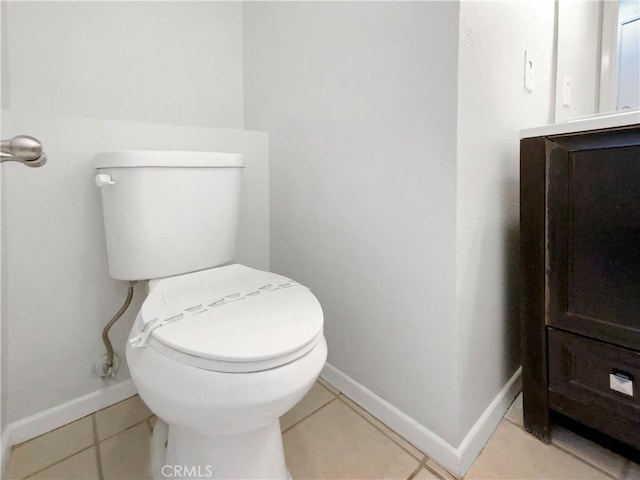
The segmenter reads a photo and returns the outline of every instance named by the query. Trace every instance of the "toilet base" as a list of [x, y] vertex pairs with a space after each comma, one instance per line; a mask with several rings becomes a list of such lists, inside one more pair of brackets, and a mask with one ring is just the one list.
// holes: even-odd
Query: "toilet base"
[[158, 419], [155, 425], [151, 442], [153, 475], [155, 480], [174, 479], [291, 479], [286, 467], [279, 421], [252, 430], [230, 435], [206, 435], [177, 426], [170, 426]]
[[168, 443], [168, 425], [159, 419], [156, 419], [151, 438], [151, 471], [154, 480], [160, 480], [165, 478], [162, 473], [162, 468], [166, 463], [166, 447]]
[[132, 377], [141, 398], [158, 417], [152, 440], [152, 472], [156, 480], [196, 478], [229, 479], [290, 479], [286, 467], [279, 418], [301, 400], [312, 387], [328, 355], [324, 337], [311, 351], [294, 361], [277, 368], [249, 373], [233, 374], [200, 369], [177, 362], [150, 347], [139, 349], [127, 348], [127, 359]]

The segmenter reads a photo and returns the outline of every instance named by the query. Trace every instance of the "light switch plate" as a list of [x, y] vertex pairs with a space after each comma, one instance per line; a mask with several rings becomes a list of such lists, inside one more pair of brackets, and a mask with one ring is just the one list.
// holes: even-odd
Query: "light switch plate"
[[531, 53], [525, 49], [525, 58], [524, 81], [524, 87], [527, 92], [532, 92], [533, 88], [533, 74], [534, 64]]
[[569, 76], [565, 75], [563, 78], [563, 106], [568, 107], [571, 105], [571, 79]]

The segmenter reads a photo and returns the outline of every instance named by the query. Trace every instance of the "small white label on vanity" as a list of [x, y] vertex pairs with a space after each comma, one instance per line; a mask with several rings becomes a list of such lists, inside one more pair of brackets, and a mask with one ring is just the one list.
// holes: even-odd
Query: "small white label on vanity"
[[613, 390], [629, 396], [633, 396], [633, 381], [625, 375], [611, 373], [610, 375], [610, 388]]

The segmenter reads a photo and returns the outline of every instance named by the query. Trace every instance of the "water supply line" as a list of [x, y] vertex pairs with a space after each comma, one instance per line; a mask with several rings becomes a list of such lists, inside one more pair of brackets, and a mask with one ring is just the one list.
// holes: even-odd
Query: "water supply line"
[[117, 372], [118, 366], [117, 361], [117, 357], [114, 352], [113, 346], [108, 335], [109, 331], [124, 313], [130, 305], [133, 296], [134, 288], [136, 281], [130, 281], [125, 301], [121, 308], [116, 313], [102, 331], [102, 339], [107, 351], [107, 354], [104, 361], [96, 364], [96, 370], [99, 376], [105, 380], [109, 380], [114, 378]]

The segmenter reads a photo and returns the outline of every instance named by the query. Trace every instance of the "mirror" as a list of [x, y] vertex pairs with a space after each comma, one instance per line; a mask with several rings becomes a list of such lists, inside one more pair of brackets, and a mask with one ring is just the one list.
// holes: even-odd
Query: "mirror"
[[640, 0], [558, 0], [557, 9], [558, 28], [557, 37], [555, 122], [571, 118], [602, 113], [640, 108]]

